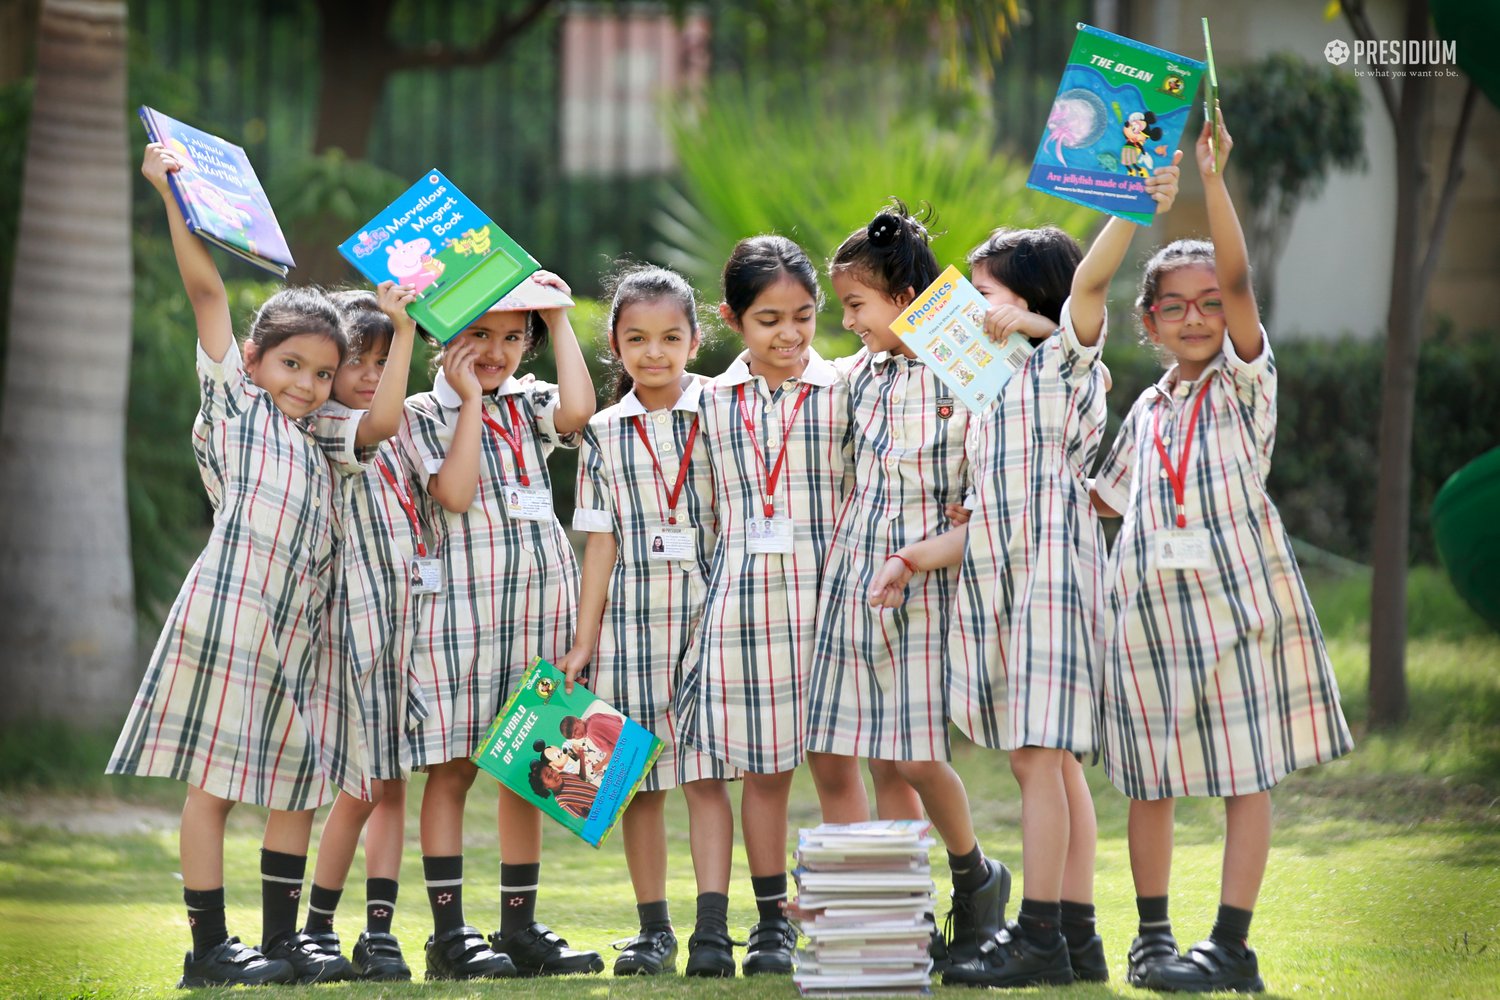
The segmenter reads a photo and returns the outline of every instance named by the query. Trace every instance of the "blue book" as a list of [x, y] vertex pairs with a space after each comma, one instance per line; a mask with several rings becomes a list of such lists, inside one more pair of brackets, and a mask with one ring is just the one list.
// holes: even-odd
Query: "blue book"
[[1081, 23], [1027, 181], [1031, 188], [1148, 226], [1155, 218], [1155, 204], [1143, 184], [1156, 167], [1169, 165], [1180, 140], [1205, 63]]
[[144, 105], [138, 111], [150, 141], [164, 144], [182, 165], [181, 169], [168, 175], [168, 185], [180, 208], [190, 232], [244, 260], [284, 277], [295, 264], [267, 197], [242, 147], [176, 120]]
[[538, 269], [540, 265], [438, 170], [433, 169], [338, 247], [341, 254], [374, 285], [387, 281], [416, 286], [418, 296], [408, 307], [409, 316], [444, 344]]

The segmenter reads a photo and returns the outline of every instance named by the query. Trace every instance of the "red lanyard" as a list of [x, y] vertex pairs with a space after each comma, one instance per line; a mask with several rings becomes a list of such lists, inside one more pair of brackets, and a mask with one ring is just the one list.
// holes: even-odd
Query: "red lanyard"
[[423, 530], [417, 515], [413, 500], [399, 484], [395, 476], [383, 459], [377, 458], [375, 463], [381, 474], [394, 490], [398, 501], [410, 522], [416, 544], [418, 558], [424, 558], [427, 554], [423, 537]]
[[774, 517], [775, 512], [774, 497], [776, 487], [784, 462], [790, 434], [799, 413], [812, 388], [811, 384], [804, 383], [795, 401], [790, 420], [783, 423], [782, 442], [774, 467], [767, 474], [765, 460], [758, 443], [754, 421], [745, 399], [744, 382], [736, 387], [737, 400], [743, 424], [748, 434], [762, 473], [766, 475], [764, 513], [767, 518]]
[[1173, 491], [1177, 511], [1176, 522], [1178, 529], [1186, 526], [1184, 493], [1186, 471], [1199, 412], [1203, 404], [1212, 373], [1203, 383], [1194, 402], [1186, 428], [1182, 435], [1182, 447], [1177, 468], [1173, 468], [1160, 432], [1161, 406], [1156, 407], [1153, 433], [1155, 446]]
[[[529, 486], [530, 480], [526, 468], [523, 448], [518, 434], [502, 426], [490, 416], [486, 410], [481, 409], [482, 418], [485, 424], [510, 447], [515, 458], [520, 485], [524, 487]], [[513, 396], [505, 396], [512, 428], [521, 423]]]
[[[682, 452], [678, 474], [675, 483], [668, 489], [667, 496], [668, 524], [677, 524], [676, 509], [690, 466], [694, 444], [699, 430], [698, 421], [695, 417]], [[638, 414], [632, 419], [635, 429], [642, 443], [650, 455], [658, 478], [663, 488], [667, 488], [666, 479], [645, 428], [645, 423]]]

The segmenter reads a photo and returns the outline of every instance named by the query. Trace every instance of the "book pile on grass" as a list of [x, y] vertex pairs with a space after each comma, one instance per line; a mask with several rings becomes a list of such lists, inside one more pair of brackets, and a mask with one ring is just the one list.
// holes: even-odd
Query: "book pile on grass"
[[797, 951], [794, 981], [804, 996], [920, 995], [929, 992], [931, 963], [928, 952], [934, 888], [927, 853], [932, 844], [928, 822], [903, 820], [845, 824], [825, 824], [800, 831], [794, 875], [799, 895], [788, 913], [804, 935], [804, 946]]

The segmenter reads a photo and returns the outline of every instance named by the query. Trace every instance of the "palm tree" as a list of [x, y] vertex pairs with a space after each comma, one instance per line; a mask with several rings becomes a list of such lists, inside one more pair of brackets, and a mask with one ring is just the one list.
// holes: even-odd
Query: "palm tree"
[[23, 179], [0, 424], [0, 638], [4, 698], [0, 698], [0, 718], [96, 720], [124, 714], [136, 680], [135, 630], [124, 468], [124, 429], [131, 340], [130, 174], [126, 158], [126, 4], [120, 0], [45, 0], [39, 22], [35, 94]]

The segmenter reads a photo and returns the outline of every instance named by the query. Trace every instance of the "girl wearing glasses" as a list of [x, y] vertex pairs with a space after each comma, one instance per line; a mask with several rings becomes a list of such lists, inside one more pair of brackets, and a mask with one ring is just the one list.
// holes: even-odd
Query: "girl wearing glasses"
[[[1137, 399], [1096, 480], [1094, 497], [1101, 514], [1125, 518], [1110, 560], [1102, 710], [1104, 768], [1112, 781], [1131, 798], [1128, 838], [1142, 931], [1130, 950], [1128, 979], [1137, 986], [1174, 991], [1262, 990], [1255, 953], [1245, 943], [1268, 855], [1272, 821], [1269, 789], [1293, 770], [1338, 758], [1353, 745], [1316, 618], [1279, 516], [1265, 489], [1276, 429], [1276, 371], [1252, 289], [1247, 249], [1222, 173], [1233, 142], [1219, 117], [1216, 163], [1206, 123], [1195, 149], [1205, 190], [1212, 242], [1179, 239], [1158, 251], [1147, 264], [1138, 303], [1146, 336], [1173, 363], [1164, 376]], [[1184, 796], [1224, 797], [1227, 827], [1220, 908], [1210, 937], [1179, 956], [1167, 913], [1175, 799]]]

